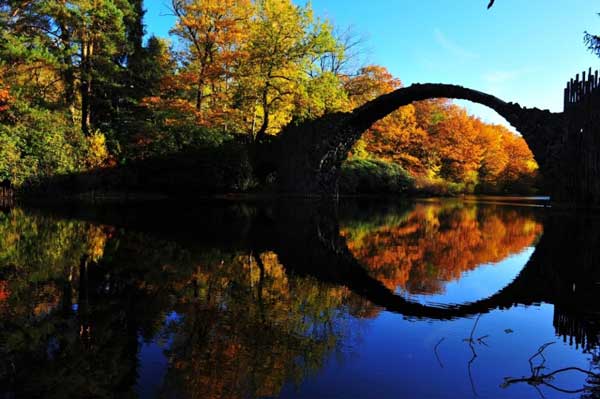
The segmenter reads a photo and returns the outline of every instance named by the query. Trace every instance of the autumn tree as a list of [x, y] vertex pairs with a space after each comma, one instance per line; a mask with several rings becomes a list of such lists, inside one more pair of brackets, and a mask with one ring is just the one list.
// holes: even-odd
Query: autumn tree
[[353, 108], [361, 105], [382, 95], [400, 88], [402, 84], [400, 80], [396, 78], [384, 67], [376, 65], [369, 65], [360, 69], [357, 74], [346, 79], [345, 84], [345, 89], [347, 92]]
[[430, 136], [439, 158], [440, 172], [440, 176], [454, 182], [458, 183], [463, 182], [474, 186], [477, 182], [477, 172], [482, 156], [482, 150], [477, 141], [478, 132], [475, 126], [472, 118], [470, 118], [465, 109], [455, 106], [451, 106], [444, 117], [430, 132]]
[[[411, 104], [400, 108], [376, 123], [365, 133], [354, 148], [353, 153], [358, 156], [362, 149], [364, 157], [368, 154], [377, 158], [397, 163], [414, 174], [423, 174], [426, 168], [428, 148], [429, 144], [427, 134], [418, 124], [415, 104]], [[370, 65], [360, 69], [356, 75], [345, 79], [345, 88], [348, 94], [352, 107], [357, 107], [377, 97], [395, 90], [402, 86], [401, 81], [393, 76], [385, 67]]]
[[366, 51], [364, 46], [365, 38], [357, 33], [351, 26], [345, 29], [333, 27], [332, 34], [333, 42], [331, 47], [326, 51], [314, 54], [308, 70], [308, 79], [305, 85], [299, 87], [295, 104], [293, 118], [300, 119], [313, 119], [327, 113], [342, 111], [350, 111], [352, 107], [345, 83], [362, 69], [361, 62]]
[[537, 173], [539, 168], [530, 149], [524, 139], [520, 136], [513, 134], [505, 135], [505, 149], [509, 162], [499, 177], [499, 183], [503, 185], [506, 192], [522, 191], [528, 187], [530, 187], [536, 183]]
[[353, 76], [363, 67], [364, 58], [367, 52], [366, 43], [366, 37], [358, 33], [354, 27], [350, 26], [344, 29], [334, 26], [332, 34], [336, 45], [328, 51], [318, 56], [315, 61], [318, 63], [320, 70], [331, 73], [339, 77], [343, 77], [347, 78]]
[[485, 189], [492, 189], [497, 183], [500, 175], [505, 169], [510, 161], [505, 148], [506, 141], [505, 136], [514, 134], [504, 127], [497, 125], [480, 124], [479, 129], [480, 129], [477, 141], [483, 150], [482, 158], [479, 170], [479, 174], [480, 182]]
[[335, 47], [330, 25], [314, 18], [312, 9], [307, 5], [303, 7], [295, 5], [289, 0], [257, 0], [256, 5], [256, 13], [251, 24], [248, 51], [248, 60], [242, 67], [242, 78], [239, 85], [239, 95], [248, 111], [252, 116], [251, 131], [258, 141], [262, 140], [269, 131], [275, 131], [290, 121], [296, 93], [304, 87], [309, 78], [309, 71], [316, 56], [327, 52]]
[[343, 83], [339, 76], [331, 72], [318, 69], [316, 73], [312, 74], [309, 78], [302, 81], [294, 94], [292, 113], [292, 120], [297, 120], [314, 119], [328, 113], [347, 110], [349, 106], [347, 94], [344, 89]]
[[[2, 78], [1, 75], [0, 76], [0, 115], [2, 115], [1, 113], [7, 110], [9, 106], [10, 94], [9, 86], [4, 83]], [[0, 74], [4, 71], [3, 70], [0, 66]], [[1, 116], [0, 119], [1, 121]]]
[[[217, 113], [217, 103], [221, 112], [227, 109], [227, 103], [228, 97], [231, 93], [230, 84], [236, 72], [235, 65], [245, 62], [245, 43], [248, 33], [248, 24], [253, 6], [250, 0], [207, 0], [172, 0], [172, 9], [178, 20], [171, 32], [182, 40], [185, 45], [184, 58], [186, 65], [186, 72], [182, 77], [193, 82], [195, 94], [195, 109], [200, 113], [202, 121], [207, 119], [204, 113], [207, 107]], [[210, 99], [211, 104], [206, 104], [205, 99]]]
[[[344, 77], [344, 88], [348, 96], [350, 109], [355, 108], [367, 102], [401, 87], [401, 81], [395, 78], [383, 67], [375, 65], [369, 65], [359, 69], [359, 71], [353, 76]], [[367, 148], [372, 129], [366, 132], [356, 143], [351, 151], [351, 156], [362, 158], [368, 157]]]
[[414, 175], [422, 175], [427, 173], [429, 158], [430, 139], [426, 131], [417, 124], [414, 105], [409, 105], [400, 108], [392, 114], [377, 123], [371, 127], [364, 137], [366, 144], [366, 150], [371, 154], [378, 158], [399, 164]]

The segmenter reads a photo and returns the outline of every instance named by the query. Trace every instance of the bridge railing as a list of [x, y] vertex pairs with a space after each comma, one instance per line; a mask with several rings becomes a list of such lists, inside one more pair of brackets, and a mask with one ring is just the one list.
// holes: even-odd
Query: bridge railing
[[575, 78], [570, 80], [567, 84], [564, 95], [564, 110], [566, 111], [591, 98], [594, 93], [600, 93], [600, 79], [598, 69], [593, 74], [591, 68], [589, 68], [588, 72], [582, 72], [580, 81], [580, 76], [578, 73]]

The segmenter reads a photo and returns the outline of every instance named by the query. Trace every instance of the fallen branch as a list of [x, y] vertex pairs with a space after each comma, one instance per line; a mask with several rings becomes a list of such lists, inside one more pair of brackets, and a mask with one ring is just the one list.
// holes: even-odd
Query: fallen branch
[[[543, 395], [539, 388], [540, 385], [544, 385], [559, 392], [573, 394], [589, 391], [593, 388], [585, 386], [583, 388], [572, 390], [561, 388], [550, 383], [549, 381], [553, 380], [556, 375], [566, 372], [573, 371], [579, 372], [596, 379], [600, 378], [600, 374], [595, 373], [578, 367], [567, 367], [555, 370], [548, 373], [542, 374], [541, 370], [545, 368], [546, 359], [543, 353], [546, 348], [555, 343], [556, 342], [548, 342], [539, 347], [537, 351], [528, 359], [532, 375], [528, 377], [515, 378], [511, 377], [506, 377], [501, 385], [502, 388], [506, 388], [513, 384], [522, 383], [526, 383], [534, 387], [543, 398]], [[533, 360], [539, 356], [544, 360], [537, 366], [534, 366]]]
[[475, 345], [476, 343], [481, 345], [488, 346], [485, 340], [490, 335], [485, 335], [478, 338], [473, 338], [480, 319], [482, 314], [479, 314], [475, 321], [469, 337], [463, 340], [464, 342], [468, 342], [470, 348], [473, 356], [472, 356], [467, 365], [468, 375], [472, 390], [474, 396], [478, 396], [475, 386], [472, 374], [472, 365], [477, 357], [478, 356], [475, 349]]
[[446, 338], [441, 338], [434, 347], [434, 353], [439, 364], [441, 368], [444, 368], [443, 364], [441, 360], [437, 351], [437, 350], [439, 346], [445, 339]]

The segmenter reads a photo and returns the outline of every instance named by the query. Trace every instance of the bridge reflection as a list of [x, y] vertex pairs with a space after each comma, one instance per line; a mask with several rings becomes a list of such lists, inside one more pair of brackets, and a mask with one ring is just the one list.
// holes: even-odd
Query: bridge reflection
[[[600, 219], [590, 214], [573, 215], [547, 209], [468, 206], [458, 203], [438, 207], [374, 203], [351, 205], [322, 202], [281, 202], [254, 204], [195, 204], [165, 213], [154, 206], [106, 208], [78, 208], [37, 211], [5, 210], [0, 213], [0, 340], [9, 344], [0, 347], [0, 386], [8, 392], [31, 394], [57, 388], [51, 384], [58, 378], [73, 382], [60, 387], [54, 398], [81, 392], [125, 392], [134, 386], [139, 365], [140, 338], [167, 334], [174, 344], [166, 351], [172, 362], [166, 378], [177, 391], [177, 381], [188, 381], [193, 392], [180, 393], [194, 397], [224, 397], [224, 386], [237, 390], [228, 397], [276, 396], [286, 378], [296, 378], [319, 369], [330, 352], [352, 336], [353, 328], [344, 327], [346, 318], [373, 318], [382, 308], [414, 320], [446, 320], [472, 317], [499, 309], [544, 302], [554, 304], [554, 326], [556, 333], [583, 351], [594, 351], [599, 345], [600, 307], [597, 301], [600, 280], [599, 259]], [[440, 306], [428, 305], [406, 299], [394, 291], [399, 285], [408, 291], [432, 293], [443, 289], [437, 278], [455, 279], [478, 263], [493, 262], [533, 244], [536, 250], [514, 280], [496, 293], [473, 302]], [[406, 278], [388, 273], [403, 256], [417, 256]], [[392, 208], [393, 218], [377, 222], [369, 206]], [[458, 269], [448, 273], [457, 254], [447, 249], [457, 245], [470, 262], [463, 262]], [[101, 377], [93, 385], [80, 384], [82, 374], [94, 368]], [[414, 265], [428, 263], [441, 265], [437, 275], [424, 274]], [[23, 340], [24, 327], [36, 340]], [[373, 242], [380, 242], [382, 253], [374, 250]], [[423, 253], [409, 252], [416, 247], [428, 249]], [[168, 316], [164, 327], [165, 315], [174, 310], [180, 316]], [[33, 383], [31, 375], [44, 376]], [[298, 370], [297, 359], [306, 363]]]
[[[434, 261], [443, 263], [446, 271], [456, 263], [464, 263], [460, 256], [473, 256], [472, 265], [460, 266], [465, 270], [482, 263], [498, 261], [528, 245], [535, 245], [535, 251], [519, 275], [505, 287], [489, 297], [468, 303], [443, 306], [429, 306], [408, 300], [395, 294], [392, 287], [386, 285], [364, 258], [359, 260], [349, 247], [349, 231], [341, 232], [339, 218], [355, 217], [361, 213], [354, 202], [351, 208], [331, 201], [310, 201], [277, 201], [241, 205], [225, 202], [218, 204], [194, 204], [187, 208], [179, 206], [176, 212], [156, 212], [155, 205], [131, 207], [70, 208], [66, 216], [63, 209], [47, 209], [43, 212], [142, 231], [177, 242], [184, 246], [211, 246], [256, 253], [271, 251], [278, 255], [279, 260], [288, 273], [301, 276], [310, 276], [327, 283], [344, 286], [384, 309], [414, 318], [448, 319], [472, 316], [518, 305], [530, 305], [544, 302], [556, 305], [562, 309], [577, 309], [579, 316], [600, 313], [600, 304], [595, 300], [600, 291], [600, 216], [593, 213], [573, 213], [545, 208], [521, 208], [517, 214], [500, 206], [494, 206], [493, 216], [502, 215], [499, 227], [491, 227], [487, 233], [485, 223], [494, 224], [481, 213], [472, 215], [468, 223], [476, 222], [481, 225], [477, 231], [480, 247], [475, 246], [472, 253], [465, 254], [465, 221], [445, 227], [446, 231], [457, 236], [456, 242], [447, 246], [463, 245], [462, 252], [448, 253]], [[403, 215], [414, 218], [422, 210], [411, 205], [404, 205]], [[521, 233], [493, 231], [514, 228]], [[502, 234], [508, 234], [502, 243], [494, 243]], [[372, 210], [363, 210], [367, 219], [373, 216]], [[428, 240], [440, 240], [441, 236], [421, 237]], [[447, 212], [455, 205], [444, 205], [443, 211]], [[478, 207], [470, 207], [464, 210], [472, 213]], [[503, 252], [491, 247], [495, 245], [501, 246]], [[211, 226], [207, 229], [198, 229], [199, 225]], [[391, 205], [379, 202], [378, 208]], [[440, 248], [430, 251], [439, 255]], [[483, 256], [486, 250], [492, 253]]]
[[297, 204], [293, 213], [284, 212], [275, 217], [279, 222], [274, 226], [303, 226], [295, 229], [282, 228], [272, 236], [275, 241], [268, 244], [278, 255], [289, 272], [303, 275], [307, 274], [327, 282], [345, 286], [375, 304], [393, 312], [397, 312], [409, 317], [437, 319], [449, 319], [467, 317], [517, 305], [529, 305], [544, 302], [566, 307], [575, 307], [579, 310], [593, 314], [600, 310], [600, 305], [594, 299], [600, 291], [600, 249], [597, 244], [600, 238], [600, 219], [592, 215], [569, 215], [547, 210], [530, 210], [531, 215], [543, 223], [544, 231], [529, 261], [512, 283], [491, 296], [471, 303], [443, 306], [429, 306], [414, 302], [397, 295], [381, 282], [372, 277], [349, 250], [346, 241], [340, 232], [335, 209], [301, 205]]
[[597, 314], [578, 313], [577, 309], [564, 309], [559, 306], [555, 306], [554, 313], [553, 324], [557, 334], [566, 342], [570, 345], [574, 345], [578, 349], [580, 348], [586, 351], [591, 351], [599, 347], [600, 339], [600, 316]]

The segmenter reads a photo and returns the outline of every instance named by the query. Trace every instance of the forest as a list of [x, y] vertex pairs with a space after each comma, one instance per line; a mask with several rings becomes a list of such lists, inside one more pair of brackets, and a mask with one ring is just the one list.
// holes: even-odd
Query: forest
[[[280, 133], [286, 127], [330, 113], [350, 110], [402, 86], [402, 81], [383, 66], [365, 63], [365, 39], [351, 28], [336, 26], [315, 14], [309, 4], [301, 6], [289, 0], [171, 0], [168, 5], [176, 20], [168, 39], [146, 35], [143, 0], [0, 0], [0, 181], [18, 191], [47, 192], [49, 185], [59, 182], [61, 189], [77, 184], [79, 190], [157, 190], [167, 183], [203, 193], [268, 192], [273, 189], [278, 176], [257, 174], [252, 146]], [[464, 193], [534, 193], [539, 180], [537, 163], [522, 137], [504, 126], [485, 123], [448, 99], [422, 101], [401, 108], [370, 128], [353, 148], [342, 169], [340, 188], [343, 193], [375, 193], [453, 195]], [[94, 176], [85, 185], [69, 176]]]

